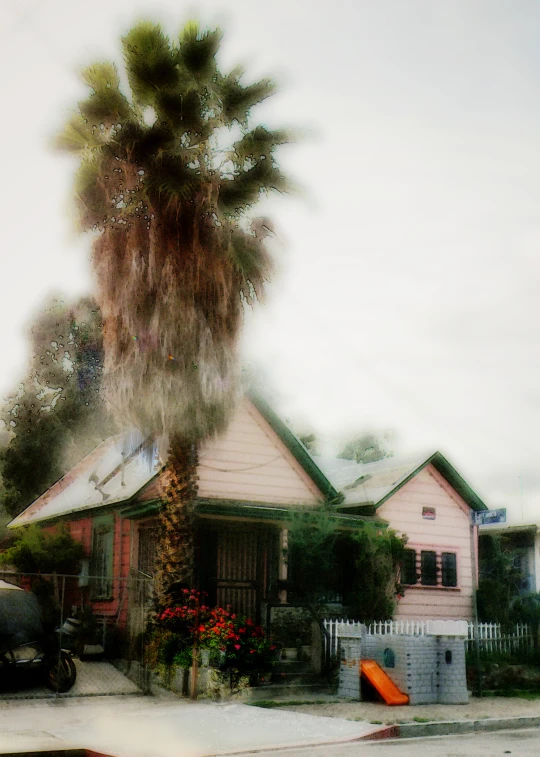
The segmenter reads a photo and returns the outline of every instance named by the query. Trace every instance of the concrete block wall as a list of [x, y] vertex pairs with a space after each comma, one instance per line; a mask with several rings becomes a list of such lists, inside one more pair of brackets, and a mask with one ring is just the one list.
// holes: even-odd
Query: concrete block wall
[[[438, 701], [437, 688], [437, 645], [435, 637], [427, 636], [419, 637], [400, 635], [381, 635], [371, 637], [375, 642], [367, 641], [366, 651], [376, 645], [375, 655], [372, 657], [401, 691], [409, 696], [410, 705], [434, 703]], [[389, 650], [393, 655], [393, 668], [387, 665], [389, 654], [385, 654], [385, 650]]]
[[[464, 639], [440, 636], [373, 635], [363, 637], [360, 651], [362, 659], [374, 659], [402, 692], [408, 694], [410, 705], [438, 703], [467, 703], [468, 699], [465, 665], [465, 646]], [[389, 667], [388, 663], [393, 656], [393, 667]], [[385, 654], [385, 650], [390, 650], [392, 654]]]
[[338, 696], [360, 700], [361, 696], [360, 681], [361, 645], [361, 634], [357, 634], [348, 636], [340, 636], [340, 668], [339, 675]]
[[438, 702], [448, 704], [466, 704], [468, 700], [468, 694], [466, 678], [465, 644], [463, 639], [444, 636], [438, 636], [437, 641], [437, 661], [439, 692]]

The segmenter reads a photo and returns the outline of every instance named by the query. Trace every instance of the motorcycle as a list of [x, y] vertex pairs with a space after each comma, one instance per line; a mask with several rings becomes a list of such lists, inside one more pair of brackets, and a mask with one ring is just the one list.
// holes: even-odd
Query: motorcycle
[[44, 630], [41, 608], [35, 595], [5, 581], [0, 581], [0, 680], [16, 685], [21, 677], [34, 676], [41, 679], [49, 689], [57, 693], [66, 693], [76, 681], [76, 669], [70, 651], [71, 640], [75, 637], [77, 620], [68, 619], [61, 628], [53, 630]]

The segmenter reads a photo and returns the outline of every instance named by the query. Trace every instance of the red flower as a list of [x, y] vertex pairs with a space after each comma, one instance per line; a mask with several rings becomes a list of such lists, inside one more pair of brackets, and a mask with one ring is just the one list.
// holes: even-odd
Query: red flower
[[235, 646], [234, 644], [234, 648], [237, 650], [240, 650], [241, 649], [241, 645], [237, 644]]

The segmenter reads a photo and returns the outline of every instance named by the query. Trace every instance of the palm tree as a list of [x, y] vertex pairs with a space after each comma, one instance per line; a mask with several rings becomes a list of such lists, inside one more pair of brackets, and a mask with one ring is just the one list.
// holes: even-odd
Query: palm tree
[[251, 220], [250, 210], [263, 192], [288, 188], [274, 157], [275, 148], [291, 140], [288, 133], [251, 125], [250, 110], [276, 90], [269, 78], [245, 86], [241, 67], [222, 74], [215, 59], [222, 38], [219, 30], [201, 31], [196, 23], [187, 24], [176, 40], [170, 40], [158, 25], [140, 22], [121, 40], [130, 94], [124, 94], [116, 66], [102, 61], [81, 72], [90, 92], [59, 138], [59, 146], [81, 156], [74, 189], [83, 230], [98, 232], [93, 242], [93, 263], [97, 278], [97, 297], [104, 323], [104, 394], [117, 418], [154, 437], [166, 435], [169, 441], [168, 472], [160, 515], [161, 537], [157, 570], [157, 595], [163, 607], [172, 584], [193, 582], [193, 501], [196, 494], [197, 444], [225, 428], [238, 394], [239, 367], [237, 350], [243, 307], [258, 300], [273, 266], [264, 241], [271, 228], [264, 219]]

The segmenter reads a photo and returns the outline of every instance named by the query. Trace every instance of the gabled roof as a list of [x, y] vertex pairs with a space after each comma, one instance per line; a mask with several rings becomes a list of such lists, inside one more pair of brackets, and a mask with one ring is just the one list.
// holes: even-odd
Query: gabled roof
[[8, 524], [10, 528], [50, 519], [81, 511], [104, 507], [130, 499], [150, 481], [162, 467], [162, 463], [156, 459], [154, 446], [135, 432], [126, 432], [109, 438], [99, 445], [61, 479]]
[[[127, 432], [107, 439], [88, 455], [61, 479], [7, 525], [11, 528], [95, 509], [122, 503], [129, 505], [136, 503], [138, 494], [153, 481], [164, 467], [162, 458], [157, 455], [157, 446], [144, 439], [136, 432]], [[328, 502], [339, 499], [338, 493], [302, 444], [259, 394], [250, 393], [249, 399], [316, 485]]]
[[439, 451], [428, 456], [414, 460], [399, 460], [391, 458], [368, 464], [358, 464], [352, 461], [326, 457], [316, 457], [317, 463], [333, 483], [344, 495], [343, 507], [363, 505], [369, 505], [378, 508], [418, 473], [429, 465], [434, 467], [462, 498], [471, 509], [479, 511], [488, 508], [456, 470]]

